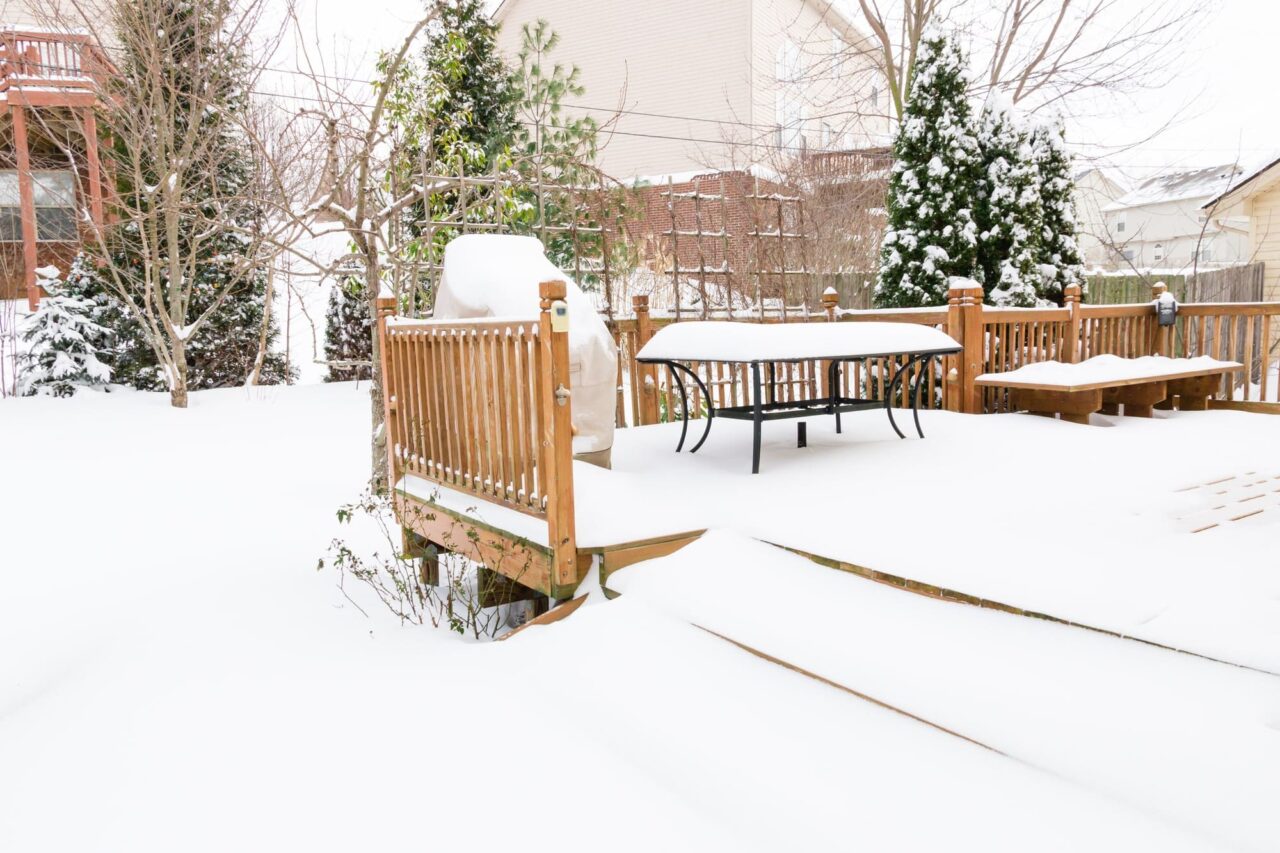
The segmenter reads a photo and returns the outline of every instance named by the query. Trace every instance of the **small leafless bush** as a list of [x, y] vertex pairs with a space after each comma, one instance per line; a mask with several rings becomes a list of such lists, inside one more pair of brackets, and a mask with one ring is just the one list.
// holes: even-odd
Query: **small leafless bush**
[[[381, 603], [403, 623], [444, 627], [461, 635], [482, 639], [494, 638], [508, 622], [511, 581], [506, 576], [520, 577], [531, 567], [530, 553], [507, 549], [489, 570], [481, 565], [477, 533], [454, 521], [439, 546], [429, 545], [420, 550], [407, 548], [390, 497], [368, 490], [357, 501], [338, 508], [337, 517], [342, 525], [365, 519], [376, 527], [382, 547], [366, 553], [341, 538], [333, 538], [326, 556], [318, 560], [317, 571], [331, 567], [338, 572], [338, 588], [364, 615], [369, 615], [346, 590], [347, 579], [354, 579], [373, 591]], [[402, 509], [427, 522], [439, 517], [428, 507], [408, 502]]]

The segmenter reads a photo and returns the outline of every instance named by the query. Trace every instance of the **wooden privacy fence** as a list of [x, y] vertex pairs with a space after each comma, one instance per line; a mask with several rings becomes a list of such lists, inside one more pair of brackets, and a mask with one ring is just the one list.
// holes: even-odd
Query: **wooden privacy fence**
[[[381, 357], [389, 474], [402, 523], [445, 551], [448, 538], [472, 541], [490, 569], [506, 574], [498, 549], [512, 545], [508, 539], [474, 527], [468, 508], [474, 498], [545, 521], [546, 537], [519, 544], [529, 550], [529, 559], [517, 565], [520, 583], [558, 597], [580, 580], [574, 523], [568, 344], [566, 331], [551, 331], [550, 307], [565, 296], [564, 281], [541, 284], [541, 314], [532, 318], [464, 320], [410, 320], [394, 317], [395, 299], [380, 300]], [[406, 501], [431, 504], [431, 513], [413, 513]]]
[[1255, 263], [1202, 271], [1194, 274], [1177, 273], [1158, 275], [1151, 273], [1135, 273], [1128, 275], [1102, 274], [1090, 275], [1087, 280], [1086, 302], [1093, 305], [1116, 304], [1130, 304], [1142, 301], [1156, 283], [1164, 283], [1180, 302], [1250, 302], [1263, 300], [1265, 287], [1265, 262], [1259, 261]]
[[[792, 322], [905, 322], [932, 325], [953, 336], [964, 348], [963, 354], [945, 359], [941, 367], [927, 372], [915, 369], [895, 405], [907, 406], [907, 390], [922, 382], [922, 405], [969, 413], [1010, 411], [1007, 391], [977, 386], [973, 381], [982, 373], [1003, 372], [1041, 361], [1076, 362], [1099, 355], [1195, 357], [1205, 355], [1247, 365], [1237, 382], [1225, 377], [1213, 405], [1280, 411], [1280, 385], [1276, 376], [1280, 322], [1280, 302], [1181, 304], [1175, 326], [1159, 327], [1153, 302], [1119, 305], [1083, 305], [1079, 287], [1068, 287], [1063, 307], [1037, 308], [1002, 308], [983, 305], [983, 291], [977, 284], [951, 288], [945, 308], [840, 311], [833, 294], [825, 294], [823, 313], [792, 316]], [[628, 426], [667, 422], [679, 416], [672, 408], [674, 381], [666, 369], [636, 363], [635, 354], [658, 329], [682, 319], [651, 316], [646, 296], [633, 297], [634, 318], [611, 320], [609, 326], [619, 346], [618, 426]], [[705, 381], [714, 406], [743, 405], [749, 401], [749, 378], [741, 365], [704, 362], [691, 365]], [[843, 365], [845, 386], [869, 396], [881, 396], [894, 370], [907, 362], [906, 355]], [[825, 368], [817, 362], [775, 364], [780, 401], [817, 395]], [[692, 416], [700, 417], [706, 406], [695, 387], [690, 403]], [[1159, 284], [1150, 291], [1154, 301], [1164, 290]], [[766, 317], [759, 322], [780, 322], [782, 318]]]

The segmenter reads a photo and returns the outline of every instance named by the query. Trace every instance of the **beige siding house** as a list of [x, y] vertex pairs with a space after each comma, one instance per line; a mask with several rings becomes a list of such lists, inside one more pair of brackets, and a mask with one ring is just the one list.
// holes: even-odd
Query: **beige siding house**
[[1265, 263], [1264, 299], [1268, 301], [1280, 301], [1280, 158], [1238, 180], [1228, 191], [1206, 202], [1202, 211], [1214, 222], [1247, 219], [1247, 260]]
[[1078, 242], [1085, 265], [1090, 268], [1106, 266], [1111, 259], [1110, 242], [1107, 238], [1106, 220], [1103, 210], [1125, 194], [1123, 188], [1098, 168], [1088, 168], [1076, 174], [1073, 201], [1076, 209]]
[[1111, 252], [1111, 265], [1121, 268], [1133, 267], [1178, 270], [1214, 268], [1247, 262], [1249, 258], [1248, 219], [1241, 215], [1206, 217], [1202, 207], [1227, 188], [1241, 171], [1233, 163], [1209, 168], [1158, 175], [1147, 180], [1131, 192], [1103, 208], [1106, 226], [1104, 238]]
[[862, 148], [885, 143], [888, 132], [888, 100], [874, 63], [857, 51], [866, 38], [825, 0], [637, 0], [593, 3], [580, 0], [504, 0], [493, 15], [501, 25], [499, 47], [511, 58], [520, 50], [522, 26], [544, 18], [561, 38], [554, 61], [579, 66], [586, 93], [569, 104], [603, 122], [616, 109], [624, 110], [601, 152], [601, 167], [619, 179], [751, 166], [778, 167], [782, 161], [806, 151]]

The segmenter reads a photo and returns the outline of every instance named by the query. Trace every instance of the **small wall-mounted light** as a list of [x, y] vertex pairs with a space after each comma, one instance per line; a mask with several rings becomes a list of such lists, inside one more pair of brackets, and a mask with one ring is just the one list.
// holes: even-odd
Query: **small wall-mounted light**
[[567, 332], [569, 327], [569, 316], [567, 304], [564, 300], [557, 300], [550, 305], [550, 312], [551, 328], [554, 333]]
[[1155, 300], [1155, 304], [1158, 321], [1158, 325], [1163, 327], [1175, 325], [1178, 309], [1178, 305], [1175, 297], [1170, 292], [1165, 291]]

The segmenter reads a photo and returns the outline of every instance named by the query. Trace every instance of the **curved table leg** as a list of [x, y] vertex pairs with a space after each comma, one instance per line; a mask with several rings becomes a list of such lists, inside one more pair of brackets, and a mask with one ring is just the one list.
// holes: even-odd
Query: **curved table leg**
[[918, 359], [922, 368], [918, 376], [917, 382], [913, 390], [912, 397], [912, 407], [914, 423], [919, 437], [924, 439], [924, 434], [920, 423], [919, 414], [919, 403], [921, 392], [921, 387], [926, 384], [925, 374], [932, 369], [933, 356], [923, 356]]
[[[673, 363], [673, 367], [686, 373], [698, 387], [703, 397], [707, 402], [707, 416], [703, 434], [690, 452], [695, 454], [704, 443], [709, 433], [714, 415], [714, 408], [708, 388], [695, 371], [685, 365]], [[685, 421], [687, 425], [687, 415]]]
[[898, 426], [894, 417], [892, 403], [895, 394], [901, 383], [903, 377], [910, 366], [916, 359], [912, 358], [896, 370], [889, 384], [884, 401], [885, 409], [892, 427], [900, 439], [905, 439], [905, 435]]
[[663, 362], [671, 372], [672, 377], [676, 384], [681, 398], [682, 406], [681, 410], [682, 422], [682, 426], [680, 438], [675, 452], [681, 452], [687, 434], [688, 420], [688, 403], [686, 390], [678, 369], [678, 365], [672, 362]]
[[839, 399], [841, 395], [841, 362], [833, 360], [828, 369], [828, 389], [832, 398], [836, 424], [836, 433], [840, 434], [842, 430], [842, 425]]

